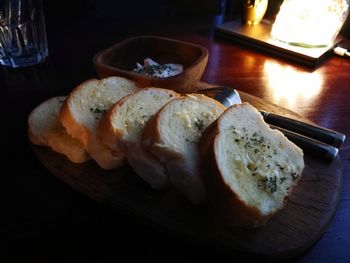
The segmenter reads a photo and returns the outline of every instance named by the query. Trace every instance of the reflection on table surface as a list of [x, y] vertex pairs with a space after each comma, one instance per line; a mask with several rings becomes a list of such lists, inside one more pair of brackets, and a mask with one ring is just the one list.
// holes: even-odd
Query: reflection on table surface
[[[98, 51], [128, 37], [144, 34], [154, 34], [192, 42], [206, 46], [211, 54], [202, 80], [206, 82], [230, 86], [289, 109], [321, 125], [349, 135], [350, 131], [350, 61], [339, 57], [331, 57], [315, 69], [306, 68], [290, 62], [214, 36], [213, 31], [215, 19], [211, 17], [188, 18], [162, 18], [110, 20], [96, 20], [77, 18], [61, 23], [51, 20], [48, 26], [49, 59], [44, 63], [33, 67], [17, 69], [0, 68], [0, 84], [2, 123], [6, 126], [1, 129], [3, 151], [6, 155], [3, 159], [3, 196], [2, 201], [3, 213], [0, 231], [4, 233], [8, 246], [25, 251], [31, 256], [39, 255], [38, 248], [46, 245], [48, 257], [43, 251], [42, 258], [47, 259], [56, 254], [58, 258], [69, 258], [68, 253], [73, 254], [72, 258], [90, 260], [91, 258], [106, 259], [120, 253], [125, 255], [129, 247], [137, 247], [139, 256], [158, 261], [171, 257], [177, 260], [205, 258], [215, 259], [215, 253], [204, 252], [194, 246], [180, 244], [167, 236], [150, 230], [135, 222], [126, 219], [98, 205], [71, 189], [48, 173], [38, 162], [30, 149], [27, 137], [26, 118], [35, 105], [49, 97], [68, 94], [74, 87], [83, 81], [97, 76], [92, 64], [92, 56]], [[337, 213], [329, 228], [317, 244], [301, 258], [301, 262], [317, 262], [322, 261], [347, 262], [349, 254], [348, 249], [350, 242], [350, 202], [350, 145], [347, 139], [340, 152], [340, 157], [343, 164], [344, 184]], [[161, 250], [162, 259], [157, 257], [158, 246]], [[62, 31], [67, 33], [62, 37]]]

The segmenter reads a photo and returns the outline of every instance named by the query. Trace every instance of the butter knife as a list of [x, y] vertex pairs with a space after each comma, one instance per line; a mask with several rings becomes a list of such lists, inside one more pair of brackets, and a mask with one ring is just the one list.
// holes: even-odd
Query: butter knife
[[265, 121], [270, 124], [283, 128], [287, 130], [295, 132], [317, 140], [339, 148], [343, 143], [347, 137], [345, 135], [339, 132], [322, 127], [303, 122], [297, 120], [282, 116], [272, 113], [264, 111], [260, 111]]
[[[312, 138], [316, 140], [339, 148], [343, 143], [347, 137], [345, 135], [339, 132], [319, 126], [311, 124], [265, 111], [260, 111], [265, 121], [266, 122], [273, 125], [284, 129], [290, 131]], [[235, 89], [226, 87], [216, 87], [205, 90], [200, 90], [199, 93], [203, 93], [208, 95], [216, 99], [222, 103], [227, 107], [231, 106], [233, 104], [238, 104], [242, 103], [240, 97], [238, 93]]]

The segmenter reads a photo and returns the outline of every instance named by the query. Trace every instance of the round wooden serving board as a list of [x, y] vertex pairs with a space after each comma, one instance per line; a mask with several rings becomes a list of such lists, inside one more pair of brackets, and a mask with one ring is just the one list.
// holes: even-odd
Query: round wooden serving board
[[[299, 255], [317, 241], [329, 224], [335, 212], [339, 198], [342, 180], [340, 157], [330, 164], [306, 155], [305, 159], [306, 167], [297, 189], [292, 194], [285, 208], [279, 212], [263, 227], [253, 230], [237, 229], [215, 223], [209, 215], [206, 207], [197, 207], [193, 205], [181, 194], [174, 189], [159, 191], [152, 189], [135, 174], [129, 166], [124, 167], [114, 170], [102, 170], [92, 160], [82, 164], [75, 164], [68, 161], [64, 156], [54, 152], [45, 147], [33, 146], [34, 151], [41, 162], [49, 171], [75, 189], [104, 205], [110, 206], [118, 212], [134, 217], [157, 228], [187, 239], [204, 246], [251, 257], [263, 257], [273, 259], [287, 259]], [[239, 92], [243, 101], [249, 102], [260, 110], [264, 110], [295, 118], [302, 118], [296, 114], [243, 92]]]

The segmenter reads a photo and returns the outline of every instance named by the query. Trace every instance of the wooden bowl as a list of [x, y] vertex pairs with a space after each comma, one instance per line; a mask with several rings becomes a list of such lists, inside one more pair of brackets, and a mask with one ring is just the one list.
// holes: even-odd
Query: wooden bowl
[[[141, 87], [159, 87], [173, 90], [180, 93], [188, 93], [196, 91], [198, 83], [205, 69], [208, 58], [208, 50], [204, 47], [190, 43], [156, 36], [141, 36], [132, 38], [125, 40], [97, 53], [93, 58], [93, 62], [98, 75], [101, 78], [112, 76], [121, 76], [133, 80]], [[161, 64], [170, 63], [175, 63], [183, 65], [183, 72], [175, 76], [164, 78], [153, 77], [131, 71], [136, 67], [137, 62], [143, 64], [143, 60], [148, 57]]]

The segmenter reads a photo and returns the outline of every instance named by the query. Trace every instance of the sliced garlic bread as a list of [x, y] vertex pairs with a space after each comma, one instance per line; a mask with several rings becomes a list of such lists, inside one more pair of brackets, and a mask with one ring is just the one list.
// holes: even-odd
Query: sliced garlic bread
[[28, 118], [28, 133], [30, 141], [34, 144], [44, 146], [49, 146], [55, 151], [64, 155], [71, 161], [75, 163], [81, 163], [91, 159], [79, 140], [73, 138], [67, 134], [65, 129], [59, 121], [59, 113], [62, 105], [66, 97], [60, 96], [62, 97], [54, 97], [47, 100], [40, 104], [31, 112]]
[[109, 147], [117, 151], [125, 151], [128, 162], [135, 172], [145, 181], [150, 184], [152, 188], [161, 189], [168, 187], [169, 181], [163, 165], [152, 155], [141, 146], [141, 140], [143, 129], [150, 118], [163, 106], [180, 95], [170, 90], [157, 88], [146, 88], [129, 95], [116, 103], [106, 114], [100, 124], [98, 131], [99, 136], [104, 143]]
[[138, 90], [134, 82], [120, 77], [111, 77], [100, 80], [92, 79], [84, 82], [74, 89], [69, 95], [62, 107], [60, 114], [60, 120], [63, 125], [71, 136], [80, 140], [86, 148], [86, 150], [102, 169], [113, 169], [123, 165], [126, 156], [121, 152], [115, 152], [103, 144], [98, 138], [96, 134], [96, 130], [101, 119], [105, 112], [117, 101], [129, 94]]
[[233, 225], [249, 227], [255, 227], [265, 224], [270, 217], [279, 210], [283, 208], [286, 200], [296, 185], [302, 173], [304, 166], [303, 154], [302, 150], [292, 143], [280, 132], [272, 129], [266, 124], [258, 111], [251, 105], [245, 103], [228, 108], [221, 116], [205, 133], [201, 139], [199, 147], [202, 160], [202, 176], [214, 208], [218, 210], [217, 213]]
[[203, 95], [195, 94], [187, 95], [180, 98], [173, 100], [164, 106], [148, 124], [144, 132], [143, 145], [153, 153], [166, 167], [172, 183], [185, 194], [192, 203], [197, 204], [202, 204], [206, 202], [206, 197], [204, 185], [198, 173], [198, 142], [203, 132], [226, 108], [215, 100]]

